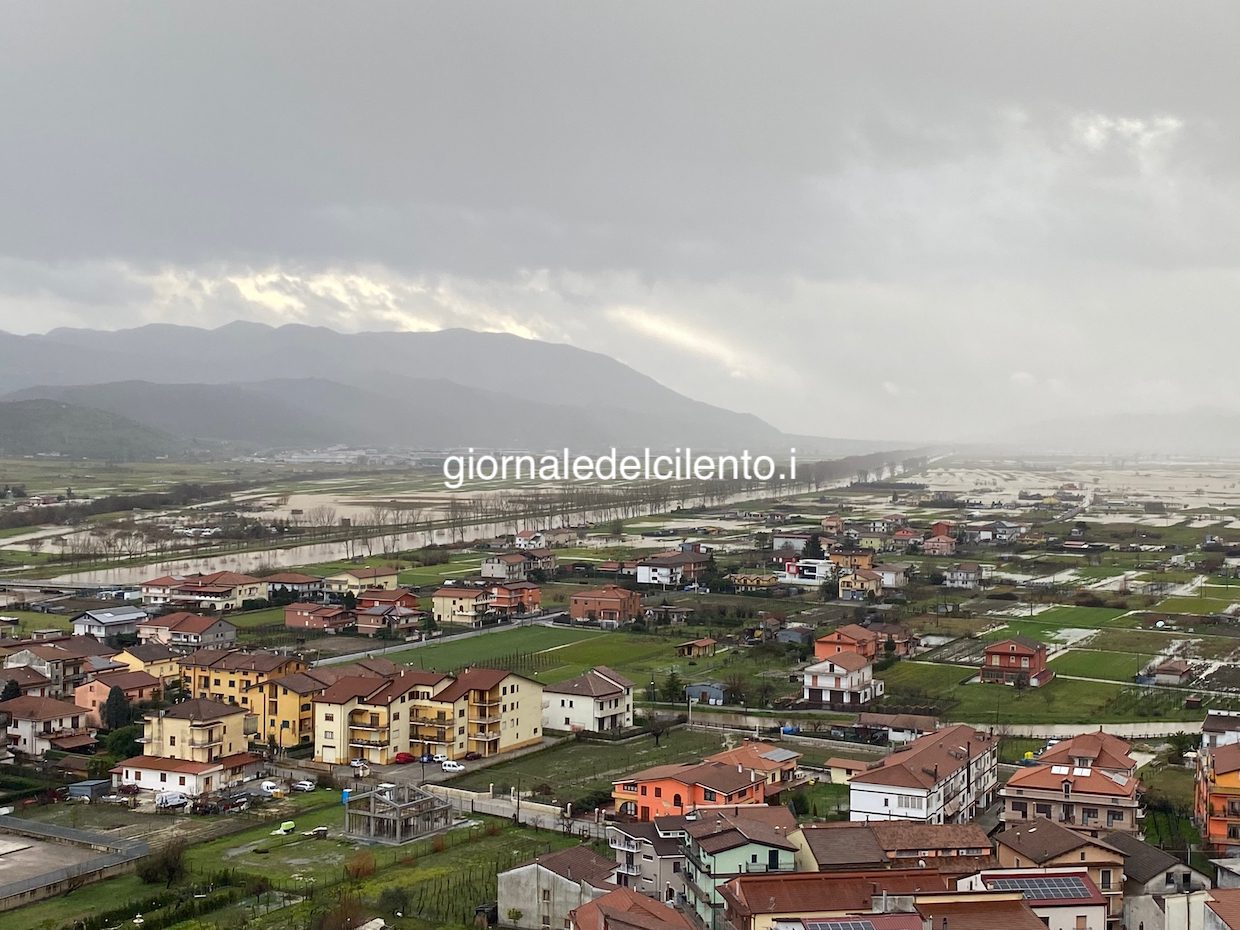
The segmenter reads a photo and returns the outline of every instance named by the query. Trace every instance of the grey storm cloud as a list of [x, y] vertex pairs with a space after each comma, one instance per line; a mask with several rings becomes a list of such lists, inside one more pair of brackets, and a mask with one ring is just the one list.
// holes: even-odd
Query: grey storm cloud
[[[344, 330], [464, 326], [567, 342], [610, 354], [692, 396], [758, 414], [788, 430], [863, 437], [973, 435], [984, 420], [1177, 405], [1228, 397], [1227, 372], [1187, 362], [1201, 352], [1201, 332], [1223, 345], [1240, 337], [1237, 191], [1240, 9], [1234, 3], [975, 3], [381, 3], [307, 6], [301, 3], [7, 4], [0, 13], [0, 328], [26, 333], [61, 325], [120, 327], [156, 321], [217, 324], [236, 318], [323, 324]], [[1172, 378], [1149, 375], [1165, 359], [1184, 359]]]

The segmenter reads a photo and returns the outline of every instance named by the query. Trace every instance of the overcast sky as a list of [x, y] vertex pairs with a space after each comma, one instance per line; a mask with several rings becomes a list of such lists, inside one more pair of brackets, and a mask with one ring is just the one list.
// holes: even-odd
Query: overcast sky
[[694, 397], [758, 414], [784, 429], [837, 436], [931, 438], [980, 435], [993, 420], [1211, 404], [1236, 407], [1232, 351], [1240, 339], [1240, 105], [1240, 5], [1233, 3], [825, 3], [522, 3], [7, 3], [0, 14], [0, 329], [25, 333], [61, 326], [124, 327], [159, 321], [216, 325], [234, 319], [321, 324], [343, 330], [469, 328], [504, 331], [605, 352]]

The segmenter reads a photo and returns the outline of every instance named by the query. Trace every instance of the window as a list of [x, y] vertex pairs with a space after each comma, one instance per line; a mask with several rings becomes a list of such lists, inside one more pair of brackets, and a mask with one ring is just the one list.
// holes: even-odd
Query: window
[[323, 734], [324, 739], [334, 739], [334, 731], [327, 730]]
[[551, 898], [551, 891], [548, 889], [543, 889], [541, 893], [541, 900], [545, 902], [550, 902]]
[[657, 798], [662, 797], [662, 791], [661, 787], [656, 786], [654, 790], [654, 796]]
[[1103, 890], [1110, 890], [1112, 886], [1112, 869], [1102, 869], [1100, 872], [1100, 888]]
[[1087, 915], [1076, 915], [1075, 920], [1075, 930], [1088, 930], [1087, 919]]
[[1165, 876], [1165, 886], [1168, 888], [1173, 888], [1176, 883], [1174, 873], [1168, 872]]
[[717, 799], [717, 795], [715, 791], [711, 789], [704, 789], [704, 793], [703, 796], [705, 801], [712, 802]]
[[324, 720], [327, 722], [334, 722], [334, 714], [329, 712], [324, 714]]
[[176, 735], [169, 735], [169, 742], [170, 746], [176, 746]]

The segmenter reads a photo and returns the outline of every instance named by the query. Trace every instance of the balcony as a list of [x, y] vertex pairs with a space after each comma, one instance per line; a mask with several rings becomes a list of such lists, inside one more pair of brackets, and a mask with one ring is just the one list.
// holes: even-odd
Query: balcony
[[491, 725], [501, 722], [501, 717], [497, 716], [484, 716], [482, 717], [470, 717], [468, 721], [470, 724], [482, 726]]
[[377, 730], [388, 728], [386, 722], [382, 722], [380, 718], [370, 718], [350, 719], [349, 723], [350, 729], [367, 730]]
[[617, 866], [616, 871], [622, 874], [634, 876], [641, 876], [641, 865], [637, 862], [632, 863], [620, 862]]
[[384, 748], [388, 745], [387, 741], [364, 739], [358, 739], [350, 738], [348, 745], [352, 747], [377, 748]]
[[641, 844], [627, 837], [613, 833], [609, 835], [608, 840], [609, 847], [613, 849], [629, 852], [640, 852], [641, 848]]
[[440, 728], [445, 728], [451, 725], [452, 719], [446, 716], [441, 715], [433, 716], [435, 717], [419, 715], [411, 718], [414, 723], [424, 726], [432, 726]]
[[205, 748], [222, 745], [223, 741], [222, 736], [214, 737], [208, 736], [191, 737], [188, 742], [189, 748]]
[[489, 742], [493, 741], [497, 741], [501, 738], [501, 734], [497, 732], [493, 733], [479, 732], [469, 733], [469, 739], [473, 740]]

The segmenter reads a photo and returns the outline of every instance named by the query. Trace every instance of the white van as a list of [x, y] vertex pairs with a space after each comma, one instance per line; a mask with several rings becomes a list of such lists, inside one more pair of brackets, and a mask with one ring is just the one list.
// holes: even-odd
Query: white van
[[172, 809], [186, 806], [190, 800], [189, 796], [181, 792], [173, 791], [167, 791], [158, 793], [155, 799], [155, 805], [157, 809]]

